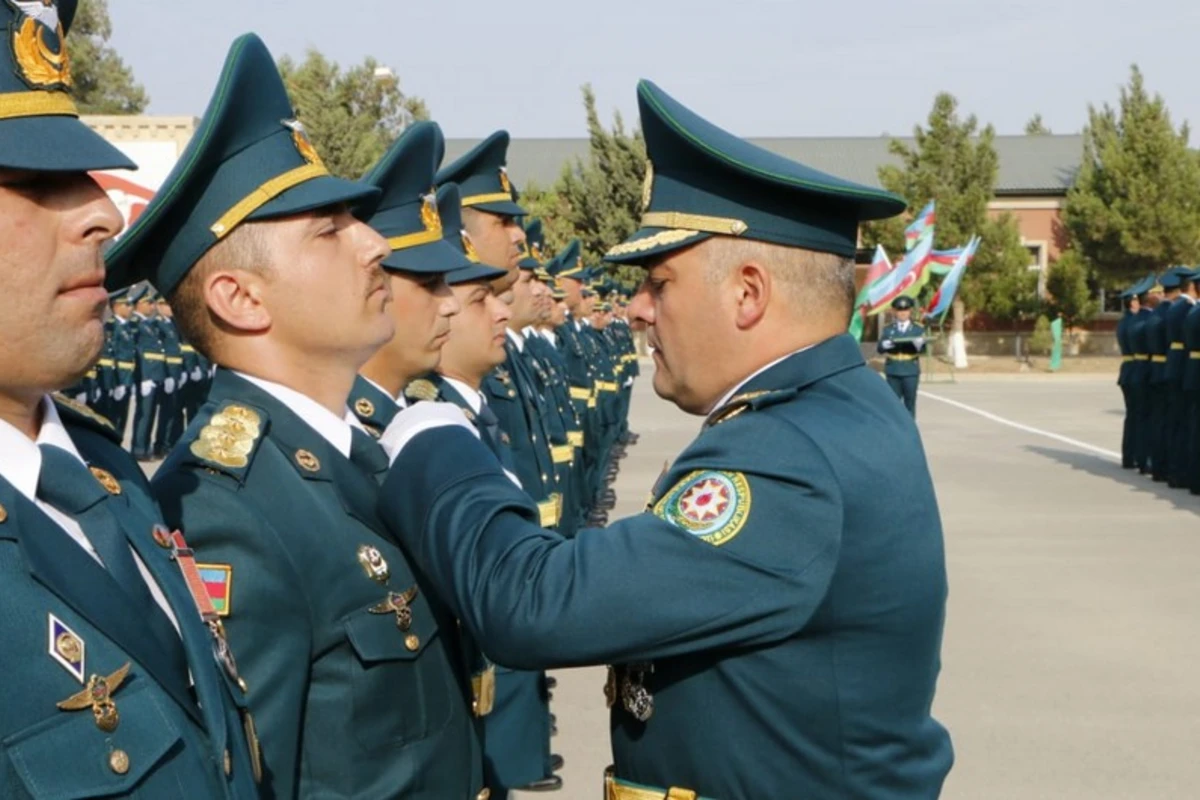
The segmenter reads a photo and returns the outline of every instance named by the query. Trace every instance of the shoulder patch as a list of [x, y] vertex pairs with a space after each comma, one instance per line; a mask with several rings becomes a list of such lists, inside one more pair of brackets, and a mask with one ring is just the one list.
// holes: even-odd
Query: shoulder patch
[[53, 393], [52, 399], [65, 421], [74, 422], [101, 433], [119, 444], [121, 443], [121, 435], [110, 420], [89, 407], [59, 393]]
[[231, 403], [224, 406], [212, 415], [189, 446], [190, 453], [204, 464], [235, 475], [248, 466], [262, 434], [264, 421], [260, 412], [243, 405]]
[[746, 523], [751, 507], [751, 490], [744, 473], [712, 470], [700, 470], [691, 472], [675, 484], [654, 506], [653, 513], [673, 525], [715, 546], [723, 545], [738, 535]]
[[404, 391], [405, 397], [412, 400], [427, 401], [436, 401], [438, 397], [438, 389], [432, 382], [426, 379], [418, 379], [413, 381], [406, 386]]

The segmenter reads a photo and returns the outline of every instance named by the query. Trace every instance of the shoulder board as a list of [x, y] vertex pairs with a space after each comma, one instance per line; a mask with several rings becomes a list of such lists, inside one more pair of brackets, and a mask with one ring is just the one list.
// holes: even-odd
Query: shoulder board
[[227, 474], [242, 481], [263, 439], [263, 435], [269, 421], [265, 411], [235, 402], [227, 402], [216, 409], [196, 432], [194, 437], [187, 445], [187, 460], [209, 469]]
[[784, 402], [797, 394], [797, 389], [793, 388], [786, 389], [749, 392], [736, 395], [724, 405], [710, 414], [705, 423], [705, 427], [711, 427], [734, 418], [748, 411], [757, 410]]
[[438, 399], [438, 389], [432, 382], [426, 379], [418, 379], [413, 381], [406, 386], [404, 391], [405, 397], [412, 400], [429, 401], [434, 401]]
[[59, 393], [53, 393], [52, 398], [64, 422], [74, 423], [98, 432], [115, 442], [121, 444], [121, 435], [111, 421], [89, 407]]

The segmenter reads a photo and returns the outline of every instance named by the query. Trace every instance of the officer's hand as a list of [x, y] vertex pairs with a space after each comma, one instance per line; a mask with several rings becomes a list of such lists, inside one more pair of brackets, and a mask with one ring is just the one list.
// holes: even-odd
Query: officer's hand
[[156, 383], [152, 380], [143, 380], [140, 385], [140, 393], [142, 397], [148, 397], [153, 391], [156, 385]]
[[172, 394], [175, 388], [175, 379], [169, 377], [164, 380], [163, 389], [164, 387], [164, 392], [168, 395]]
[[87, 391], [76, 395], [74, 399], [78, 403], [82, 405], [86, 405], [88, 397]]
[[113, 399], [118, 402], [124, 400], [126, 393], [126, 386], [120, 385], [115, 387], [112, 394]]
[[914, 346], [919, 350], [924, 347], [926, 341], [924, 337], [917, 337], [914, 341]]
[[419, 433], [441, 427], [459, 426], [470, 431], [478, 438], [480, 433], [466, 418], [461, 409], [453, 403], [441, 402], [421, 402], [401, 411], [391, 422], [380, 438], [380, 444], [388, 454], [390, 462], [394, 462], [404, 447]]
[[191, 373], [192, 380], [198, 382], [202, 380], [204, 375], [203, 370], [199, 367], [194, 367]]
[[187, 384], [188, 380], [188, 375], [186, 371], [180, 375], [179, 382], [179, 387], [181, 388]]
[[882, 349], [888, 350], [892, 349], [896, 346], [893, 341], [889, 339], [886, 339], [881, 342]]

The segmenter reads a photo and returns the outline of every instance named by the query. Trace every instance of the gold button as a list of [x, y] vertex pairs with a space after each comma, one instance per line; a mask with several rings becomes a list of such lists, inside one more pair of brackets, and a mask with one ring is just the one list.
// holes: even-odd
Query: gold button
[[239, 687], [244, 694], [248, 692], [248, 686], [244, 679], [240, 677], [237, 678], [237, 683]]
[[120, 748], [111, 752], [109, 758], [109, 765], [113, 772], [119, 775], [123, 775], [127, 773], [130, 767], [130, 762], [127, 753]]
[[0, 524], [6, 521], [8, 516], [8, 512], [3, 505], [0, 505]]
[[476, 800], [489, 800], [490, 796], [490, 789], [485, 786], [476, 796]]
[[420, 640], [418, 636], [414, 634], [409, 634], [405, 639], [405, 645], [408, 650], [415, 651], [419, 649], [420, 645]]
[[230, 751], [227, 748], [224, 752], [224, 768], [226, 776], [230, 776], [232, 771], [232, 760]]

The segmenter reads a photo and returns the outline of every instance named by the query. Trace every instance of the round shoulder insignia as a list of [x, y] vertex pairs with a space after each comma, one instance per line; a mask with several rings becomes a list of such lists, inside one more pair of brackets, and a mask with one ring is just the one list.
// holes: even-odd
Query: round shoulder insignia
[[357, 414], [364, 417], [369, 417], [373, 416], [375, 412], [375, 408], [372, 402], [365, 398], [360, 398], [355, 401], [354, 408]]
[[0, 505], [0, 523], [4, 523], [8, 517], [8, 512], [1, 503]]
[[751, 491], [746, 477], [740, 472], [703, 470], [692, 472], [681, 480], [658, 501], [654, 508], [654, 514], [675, 526], [711, 544], [719, 546], [733, 539], [744, 528], [751, 506]]
[[105, 490], [112, 495], [119, 495], [123, 492], [119, 483], [111, 473], [99, 467], [89, 466], [89, 470]]
[[438, 392], [436, 387], [431, 381], [424, 379], [419, 379], [410, 383], [405, 389], [404, 393], [407, 398], [415, 400], [430, 401], [436, 400], [438, 396]]
[[300, 448], [294, 455], [295, 460], [300, 467], [308, 471], [313, 472], [319, 471], [320, 467], [319, 459], [311, 452]]

